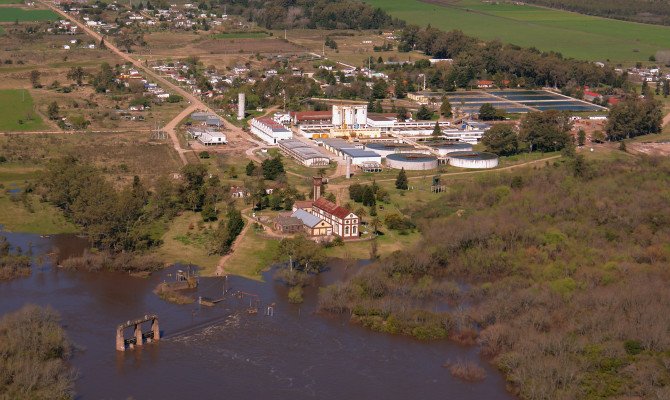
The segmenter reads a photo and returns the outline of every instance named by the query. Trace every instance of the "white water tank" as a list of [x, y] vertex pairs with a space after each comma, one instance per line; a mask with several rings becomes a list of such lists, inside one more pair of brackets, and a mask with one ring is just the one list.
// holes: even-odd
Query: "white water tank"
[[242, 121], [245, 117], [245, 93], [241, 92], [238, 95], [238, 114], [237, 119]]

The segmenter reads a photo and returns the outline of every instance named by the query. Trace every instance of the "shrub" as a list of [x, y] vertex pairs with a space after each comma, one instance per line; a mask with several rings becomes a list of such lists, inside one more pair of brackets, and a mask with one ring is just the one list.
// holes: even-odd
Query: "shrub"
[[460, 359], [453, 363], [448, 363], [444, 365], [449, 369], [452, 376], [459, 378], [463, 380], [474, 382], [483, 380], [486, 376], [485, 370], [479, 366], [472, 360], [464, 361]]
[[303, 296], [303, 290], [302, 286], [298, 285], [293, 287], [289, 290], [288, 295], [289, 302], [295, 304], [299, 304], [303, 302], [304, 301]]

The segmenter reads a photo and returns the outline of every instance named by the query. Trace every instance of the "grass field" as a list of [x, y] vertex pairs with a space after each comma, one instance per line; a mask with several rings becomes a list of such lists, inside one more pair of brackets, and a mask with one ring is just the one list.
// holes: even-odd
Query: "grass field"
[[225, 32], [223, 33], [219, 33], [211, 35], [212, 38], [217, 39], [247, 39], [264, 38], [270, 36], [265, 32]]
[[2, 187], [0, 191], [0, 223], [5, 231], [46, 234], [69, 233], [76, 232], [77, 228], [63, 217], [63, 214], [48, 203], [40, 202], [38, 195], [29, 195], [24, 203], [20, 198], [20, 191], [26, 186], [26, 182], [34, 181], [39, 173], [39, 169], [33, 166], [14, 163], [2, 163], [0, 167], [0, 183]]
[[[50, 10], [38, 10], [32, 9], [28, 10], [20, 8], [10, 7], [3, 7], [0, 11], [0, 22], [13, 22], [17, 21], [21, 22], [30, 21], [49, 21], [58, 19], [57, 14]], [[1, 3], [8, 0], [0, 0], [0, 4], [8, 4], [6, 3]]]
[[393, 15], [409, 22], [425, 26], [429, 24], [444, 30], [459, 29], [470, 35], [489, 40], [496, 39], [517, 45], [561, 52], [565, 56], [582, 59], [618, 62], [629, 64], [638, 61], [645, 61], [659, 50], [670, 49], [670, 27], [643, 24], [614, 20], [531, 6], [500, 3], [484, 3], [479, 0], [443, 1], [438, 4], [430, 4], [417, 0], [363, 0], [371, 5], [382, 8]]
[[46, 127], [43, 121], [34, 111], [34, 105], [33, 100], [30, 94], [27, 90], [19, 89], [11, 89], [9, 90], [0, 90], [0, 131], [31, 131], [43, 129]]

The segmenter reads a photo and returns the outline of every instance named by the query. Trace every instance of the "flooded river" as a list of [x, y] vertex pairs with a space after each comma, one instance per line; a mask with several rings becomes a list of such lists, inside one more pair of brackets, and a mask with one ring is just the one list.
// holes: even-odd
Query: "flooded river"
[[[30, 242], [37, 260], [31, 277], [0, 283], [0, 315], [15, 310], [27, 303], [51, 306], [59, 312], [69, 336], [79, 349], [71, 361], [81, 377], [76, 381], [76, 391], [79, 399], [251, 399], [479, 399], [513, 399], [505, 390], [503, 377], [481, 360], [488, 376], [483, 382], [469, 383], [453, 378], [442, 365], [449, 360], [478, 358], [475, 348], [465, 348], [446, 342], [423, 343], [412, 339], [371, 332], [349, 323], [345, 317], [314, 315], [316, 290], [307, 290], [303, 305], [291, 305], [286, 300], [286, 289], [266, 275], [266, 283], [231, 277], [226, 283], [229, 293], [241, 291], [258, 295], [262, 305], [258, 315], [247, 315], [249, 300], [231, 297], [211, 308], [189, 305], [174, 305], [161, 301], [152, 291], [158, 282], [173, 280], [174, 269], [165, 270], [147, 279], [135, 278], [122, 274], [65, 271], [51, 266], [49, 257], [37, 257], [54, 251], [63, 256], [80, 254], [86, 246], [85, 241], [72, 236], [40, 237], [36, 235], [4, 233], [12, 244], [27, 249]], [[160, 342], [122, 353], [115, 350], [115, 328], [120, 323], [149, 313], [157, 313], [163, 337]], [[224, 283], [222, 278], [201, 278], [197, 295], [221, 298]], [[319, 279], [326, 283], [340, 278], [344, 271], [336, 266]], [[265, 304], [276, 303], [273, 316], [264, 316]]]

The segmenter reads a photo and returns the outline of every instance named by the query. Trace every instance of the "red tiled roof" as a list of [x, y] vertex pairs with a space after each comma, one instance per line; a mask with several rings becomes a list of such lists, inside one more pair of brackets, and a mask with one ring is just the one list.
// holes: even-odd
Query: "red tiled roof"
[[346, 218], [351, 212], [351, 211], [343, 207], [337, 205], [333, 203], [322, 197], [314, 201], [314, 207], [318, 208], [324, 211], [341, 219]]
[[308, 120], [321, 120], [330, 119], [333, 114], [329, 111], [305, 111], [301, 112], [291, 112], [291, 116], [295, 118], [297, 121]]
[[294, 206], [296, 209], [300, 209], [311, 208], [313, 205], [313, 201], [305, 200], [306, 201], [302, 201], [298, 200], [300, 201], [295, 201]]

